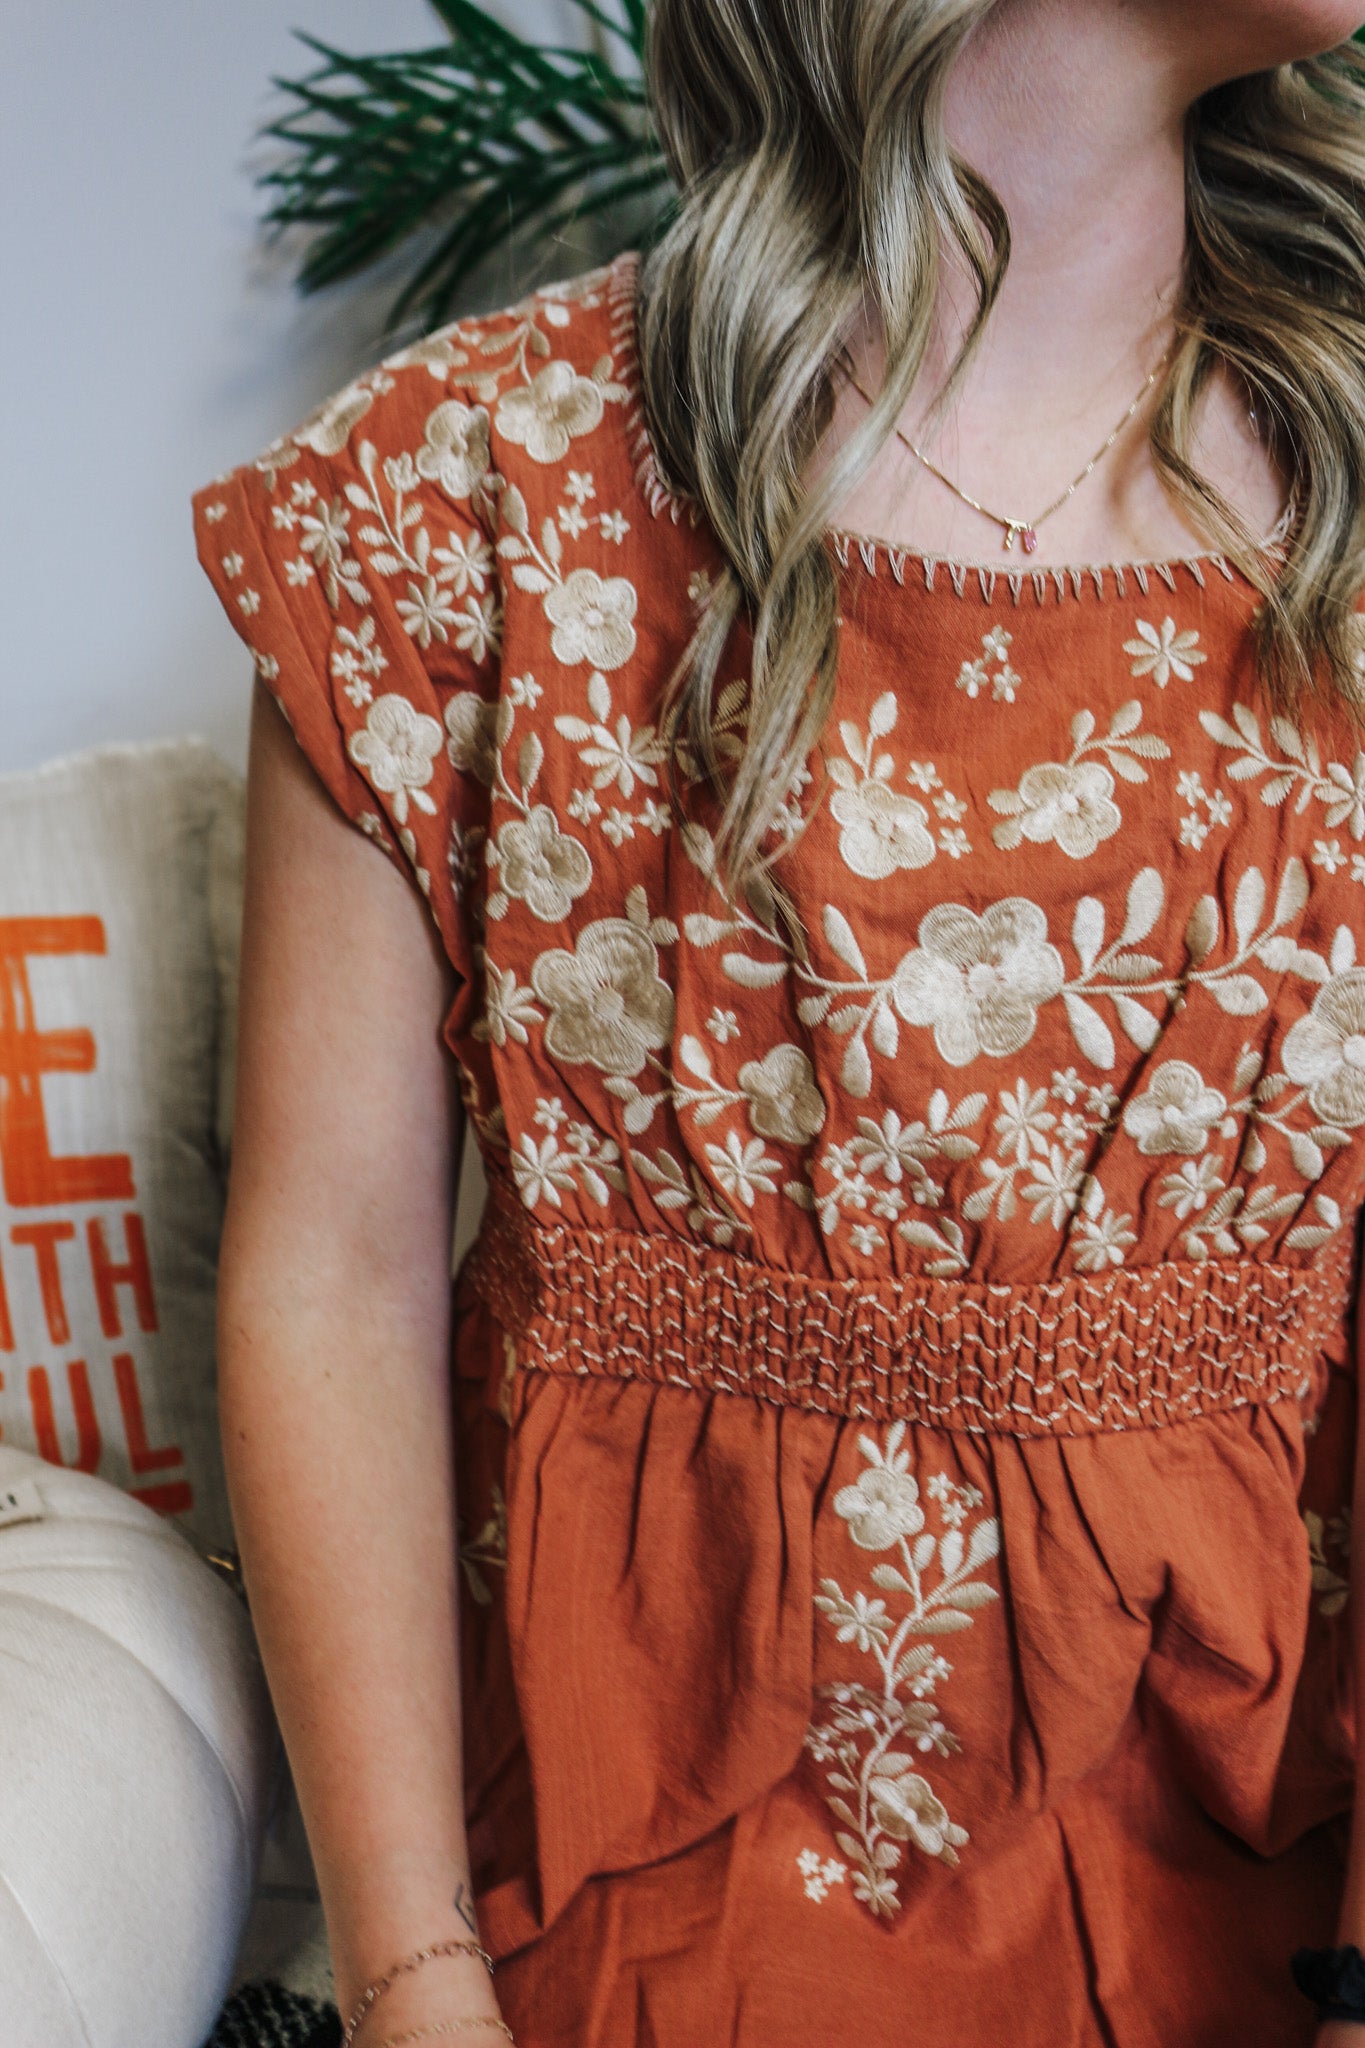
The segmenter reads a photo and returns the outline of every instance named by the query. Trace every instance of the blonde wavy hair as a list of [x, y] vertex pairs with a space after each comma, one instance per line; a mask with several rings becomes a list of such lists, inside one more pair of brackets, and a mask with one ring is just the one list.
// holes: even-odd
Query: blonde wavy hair
[[[948, 146], [943, 127], [944, 86], [954, 57], [994, 0], [652, 0], [648, 67], [655, 119], [682, 197], [673, 221], [642, 267], [637, 320], [643, 403], [658, 465], [671, 488], [701, 508], [727, 561], [669, 693], [665, 718], [677, 758], [698, 762], [723, 805], [719, 841], [726, 872], [754, 892], [776, 859], [768, 829], [828, 721], [838, 660], [838, 570], [827, 540], [837, 506], [894, 431], [926, 355], [945, 246], [956, 244], [977, 286], [978, 310], [938, 402], [950, 402], [998, 294], [1009, 258], [1009, 223], [997, 196]], [[1150, 428], [1156, 466], [1195, 525], [1259, 589], [1258, 654], [1265, 685], [1281, 707], [1318, 693], [1359, 711], [1354, 611], [1365, 569], [1365, 55], [1351, 46], [1245, 78], [1213, 90], [1193, 107], [1187, 129], [1187, 258], [1176, 312], [1177, 337]], [[1198, 402], [1219, 359], [1244, 380], [1293, 484], [1296, 517], [1282, 564], [1272, 572], [1245, 523], [1189, 460]], [[882, 323], [887, 371], [875, 404], [812, 486], [804, 479], [832, 415], [834, 366], [865, 305]], [[715, 711], [719, 662], [738, 619], [750, 621], [754, 643], [746, 738], [737, 760]]]

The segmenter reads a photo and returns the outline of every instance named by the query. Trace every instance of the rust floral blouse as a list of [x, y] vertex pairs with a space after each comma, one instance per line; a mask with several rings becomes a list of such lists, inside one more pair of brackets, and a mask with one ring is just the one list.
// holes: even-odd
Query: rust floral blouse
[[[479, 1240], [458, 1281], [453, 1379], [460, 1413], [468, 1807], [482, 1924], [524, 2043], [888, 2042], [910, 1997], [932, 2039], [1145, 2043], [1308, 2038], [1284, 1965], [1295, 1939], [1330, 1940], [1353, 1744], [1345, 1672], [1355, 1226], [1365, 1188], [1365, 754], [1345, 727], [1275, 715], [1255, 680], [1251, 588], [1218, 556], [1107, 569], [966, 568], [838, 534], [844, 632], [835, 718], [783, 812], [784, 876], [810, 935], [804, 959], [716, 876], [713, 807], [692, 779], [678, 819], [667, 801], [657, 702], [721, 561], [713, 536], [656, 471], [637, 391], [632, 256], [500, 314], [461, 322], [396, 355], [195, 501], [200, 556], [221, 600], [332, 798], [421, 891], [459, 981], [444, 1028], [492, 1188]], [[716, 703], [726, 744], [743, 742], [747, 646], [737, 634]], [[1030, 1985], [1039, 1941], [1057, 1958], [1047, 1997]]]

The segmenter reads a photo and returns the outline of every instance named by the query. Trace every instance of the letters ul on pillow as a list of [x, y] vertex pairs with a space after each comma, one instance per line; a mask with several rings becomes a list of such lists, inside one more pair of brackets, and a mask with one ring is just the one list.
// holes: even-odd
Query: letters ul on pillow
[[[29, 773], [0, 776], [0, 1435], [8, 1444], [112, 1481], [210, 1545], [230, 1540], [219, 1454], [212, 1357], [214, 1273], [223, 1199], [220, 1081], [230, 991], [224, 986], [234, 919], [231, 878], [241, 819], [240, 783], [201, 742], [103, 748]], [[227, 873], [229, 901], [215, 901], [215, 875]]]

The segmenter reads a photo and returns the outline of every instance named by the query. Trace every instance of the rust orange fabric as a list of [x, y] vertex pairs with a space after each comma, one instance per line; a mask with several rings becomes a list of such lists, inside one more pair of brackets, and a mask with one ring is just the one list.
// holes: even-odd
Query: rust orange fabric
[[[500, 313], [459, 323], [392, 358], [195, 501], [200, 559], [327, 790], [423, 895], [459, 982], [444, 1029], [493, 1190], [479, 1240], [458, 1280], [452, 1380], [459, 1421], [469, 1831], [482, 1917], [507, 2015], [525, 2048], [879, 2048], [1008, 2040], [1018, 2048], [1281, 2048], [1314, 2032], [1287, 1972], [1293, 1947], [1334, 1939], [1353, 1774], [1348, 1571], [1357, 1223], [1365, 1180], [1365, 758], [1344, 726], [1274, 715], [1254, 671], [1251, 587], [1219, 557], [1077, 570], [975, 569], [832, 533], [844, 604], [836, 715], [775, 825], [807, 948], [789, 946], [757, 898], [727, 892], [715, 859], [715, 805], [685, 761], [680, 816], [667, 799], [658, 700], [723, 564], [705, 523], [659, 472], [641, 409], [634, 349], [634, 257]], [[723, 746], [743, 744], [748, 647], [738, 633], [716, 690]]]

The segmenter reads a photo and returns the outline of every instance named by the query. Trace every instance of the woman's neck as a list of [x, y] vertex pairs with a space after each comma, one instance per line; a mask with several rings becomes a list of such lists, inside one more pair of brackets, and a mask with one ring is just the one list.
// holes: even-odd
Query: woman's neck
[[[952, 149], [984, 176], [1005, 207], [1011, 230], [1010, 264], [978, 350], [945, 417], [936, 421], [931, 410], [974, 308], [972, 290], [959, 254], [949, 250], [930, 350], [901, 426], [943, 472], [994, 512], [1033, 519], [1095, 452], [1169, 345], [1185, 239], [1185, 115], [1201, 81], [1181, 75], [1138, 11], [1081, 0], [1005, 0], [966, 45], [949, 80], [944, 120]], [[1075, 496], [1040, 527], [1033, 563], [1138, 558], [1188, 552], [1202, 543], [1158, 481], [1147, 445], [1148, 403]], [[957, 499], [897, 442], [840, 511], [837, 523], [958, 558], [989, 560], [1002, 550], [1003, 532]], [[1217, 379], [1203, 410], [1199, 459], [1257, 528], [1273, 525], [1281, 493], [1231, 380]], [[880, 340], [869, 322], [852, 342], [859, 382], [871, 391], [881, 376]], [[853, 425], [864, 401], [845, 391], [836, 414], [835, 435]]]

